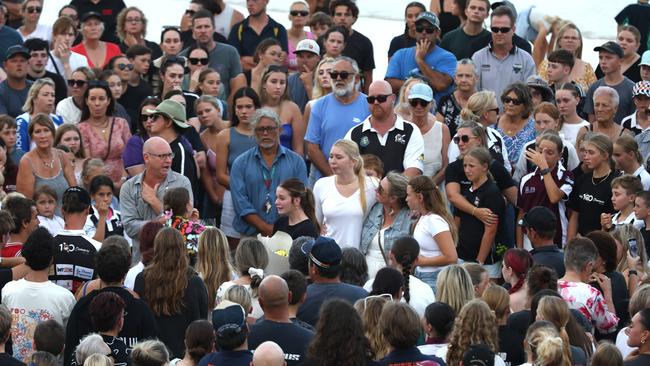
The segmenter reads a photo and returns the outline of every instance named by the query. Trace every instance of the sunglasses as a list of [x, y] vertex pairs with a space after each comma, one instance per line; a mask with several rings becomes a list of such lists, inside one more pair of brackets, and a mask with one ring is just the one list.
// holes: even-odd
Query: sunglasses
[[436, 28], [427, 27], [421, 26], [416, 26], [416, 28], [415, 29], [417, 33], [421, 33], [424, 32], [428, 34], [432, 34], [435, 32]]
[[309, 15], [309, 12], [307, 11], [300, 11], [292, 10], [291, 12], [290, 10], [290, 15], [293, 16], [298, 16], [305, 17]]
[[489, 112], [494, 112], [498, 114], [499, 113], [499, 109], [498, 107], [494, 107], [494, 108], [486, 110]]
[[191, 9], [187, 9], [186, 11], [185, 9], [185, 14], [190, 16], [194, 16], [196, 12], [196, 11]]
[[116, 66], [118, 66], [119, 70], [124, 71], [126, 69], [128, 69], [130, 71], [134, 69], [134, 65], [129, 63], [130, 64], [120, 63]]
[[503, 34], [510, 32], [512, 28], [510, 27], [492, 27], [490, 28], [493, 33], [505, 33]]
[[430, 102], [427, 101], [422, 99], [416, 98], [412, 99], [410, 99], [409, 102], [410, 105], [415, 108], [416, 107], [419, 105], [422, 107], [427, 107]]
[[364, 300], [364, 309], [365, 307], [366, 309], [368, 300], [377, 299], [381, 299], [379, 298], [385, 299], [388, 301], [393, 301], [393, 298], [391, 294], [381, 294], [379, 295], [373, 295], [367, 296]]
[[196, 65], [200, 63], [202, 65], [207, 65], [209, 61], [209, 58], [196, 58], [190, 57], [188, 59], [191, 65]]
[[355, 74], [350, 72], [345, 71], [337, 72], [338, 71], [333, 71], [329, 73], [330, 77], [334, 80], [338, 79], [339, 77], [339, 75], [342, 80], [347, 80], [349, 77], [350, 76]]
[[505, 104], [511, 103], [514, 105], [518, 106], [523, 104], [524, 103], [522, 100], [514, 98], [511, 98], [506, 96], [501, 99], [504, 105]]
[[81, 80], [69, 79], [67, 82], [68, 86], [73, 87], [82, 87], [87, 84], [87, 81], [85, 80]]
[[43, 9], [42, 7], [27, 7], [26, 9], [27, 13], [31, 14], [36, 13], [41, 13]]
[[140, 119], [141, 122], [145, 122], [149, 120], [150, 119], [155, 119], [156, 117], [156, 115], [154, 114], [141, 114], [139, 119]]
[[367, 101], [370, 104], [374, 104], [376, 100], [377, 101], [380, 103], [384, 103], [392, 94], [388, 94], [386, 95], [368, 96], [366, 97]]
[[277, 126], [269, 126], [265, 127], [259, 127], [255, 128], [255, 132], [262, 135], [266, 133], [271, 133], [275, 132], [278, 128]]
[[454, 136], [453, 140], [455, 144], [459, 144], [459, 142], [468, 143], [470, 139], [474, 137], [475, 136], [466, 135], [462, 135], [460, 136]]

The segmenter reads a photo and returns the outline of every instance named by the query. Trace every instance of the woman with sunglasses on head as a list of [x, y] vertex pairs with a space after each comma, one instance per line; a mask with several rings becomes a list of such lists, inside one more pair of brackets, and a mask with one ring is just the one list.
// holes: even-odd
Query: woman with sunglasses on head
[[269, 66], [274, 65], [281, 65], [283, 60], [282, 57], [283, 53], [281, 45], [277, 39], [273, 38], [268, 38], [260, 42], [256, 49], [253, 59], [256, 64], [252, 69], [244, 72], [248, 86], [257, 91], [260, 90], [263, 75]]
[[117, 35], [120, 40], [119, 46], [122, 52], [126, 53], [131, 46], [138, 44], [147, 47], [152, 51], [151, 58], [156, 59], [162, 55], [162, 52], [158, 44], [145, 39], [148, 21], [143, 11], [137, 7], [131, 6], [121, 10], [117, 16], [117, 22], [116, 26], [117, 30]]
[[51, 39], [51, 27], [47, 25], [39, 23], [43, 8], [43, 1], [39, 0], [29, 0], [22, 3], [23, 24], [17, 29], [24, 41], [31, 38], [38, 38], [50, 41]]
[[185, 75], [182, 84], [182, 90], [195, 90], [198, 84], [198, 77], [202, 70], [206, 69], [209, 61], [209, 51], [203, 46], [196, 44], [191, 46], [190, 46], [187, 52], [187, 65], [189, 72]]
[[294, 102], [289, 99], [287, 82], [288, 76], [286, 68], [272, 65], [267, 68], [262, 77], [259, 92], [262, 107], [270, 109], [277, 113], [283, 123], [281, 127], [280, 141], [282, 145], [292, 150], [301, 156], [304, 156], [304, 137], [307, 125], [303, 123], [302, 116], [299, 108]]
[[115, 100], [107, 83], [102, 81], [98, 81], [89, 84], [84, 96], [84, 102], [81, 119], [79, 126], [86, 151], [86, 155], [90, 158], [100, 158], [106, 163], [106, 173], [115, 183], [115, 188], [117, 192], [128, 177], [122, 158], [122, 154], [128, 141], [131, 137], [130, 127], [125, 119], [115, 116]]
[[535, 134], [534, 121], [531, 115], [533, 110], [532, 98], [527, 86], [525, 84], [517, 82], [512, 84], [505, 88], [501, 96], [501, 100], [504, 107], [504, 112], [499, 118], [497, 124], [497, 130], [502, 135], [508, 154], [511, 166], [514, 167], [525, 144], [535, 138]]
[[77, 183], [80, 187], [82, 184], [81, 174], [83, 169], [84, 162], [88, 159], [86, 155], [80, 130], [75, 124], [64, 124], [57, 128], [54, 142], [54, 146], [64, 145], [70, 150], [72, 157], [71, 161], [74, 168], [74, 172]]
[[121, 50], [117, 44], [110, 42], [103, 41], [100, 39], [105, 28], [103, 21], [100, 14], [92, 11], [82, 15], [81, 20], [81, 26], [82, 42], [70, 49], [86, 57], [88, 61], [89, 67], [94, 68], [94, 67], [103, 68], [110, 59], [115, 56], [121, 54]]
[[334, 26], [329, 28], [322, 38], [324, 52], [323, 57], [327, 57], [336, 58], [342, 55], [344, 50], [346, 46], [347, 40], [349, 36], [347, 29], [341, 26]]
[[291, 22], [291, 27], [287, 29], [288, 45], [287, 59], [285, 63], [288, 67], [290, 73], [303, 71], [298, 69], [297, 58], [294, 52], [297, 45], [302, 39], [315, 39], [314, 35], [310, 32], [303, 29], [307, 24], [310, 18], [309, 5], [303, 1], [299, 0], [292, 3], [290, 7], [289, 15], [289, 19]]
[[71, 77], [67, 80], [69, 96], [58, 103], [56, 107], [56, 114], [62, 117], [65, 123], [76, 124], [81, 120], [81, 109], [84, 104], [84, 94], [88, 86], [88, 82], [95, 79], [96, 77], [93, 71], [89, 68], [84, 66], [76, 69], [71, 75]]

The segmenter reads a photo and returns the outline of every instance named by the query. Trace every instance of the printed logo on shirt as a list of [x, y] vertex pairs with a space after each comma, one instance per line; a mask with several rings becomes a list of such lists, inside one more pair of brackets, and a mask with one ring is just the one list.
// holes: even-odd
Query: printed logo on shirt
[[369, 144], [369, 138], [366, 136], [362, 136], [362, 137], [359, 144], [360, 144], [361, 147], [367, 147]]
[[482, 66], [481, 64], [481, 68], [482, 72], [489, 72], [490, 70], [490, 64], [483, 64]]
[[514, 73], [520, 73], [523, 69], [523, 64], [519, 63], [515, 63], [514, 65], [513, 63], [513, 69]]
[[93, 269], [81, 266], [75, 266], [74, 272], [74, 276], [80, 278], [87, 280], [88, 280], [92, 279], [94, 271]]
[[301, 355], [299, 354], [291, 354], [285, 353], [284, 359], [287, 361], [300, 361], [301, 357]]
[[56, 283], [58, 285], [71, 291], [72, 291], [73, 287], [73, 281], [71, 280], [57, 280]]
[[593, 196], [593, 195], [584, 193], [586, 194], [581, 194], [579, 197], [584, 201], [589, 202], [593, 202], [602, 205], [606, 204], [605, 203], [603, 200], [600, 200]]
[[478, 207], [480, 204], [480, 200], [478, 196], [476, 198], [475, 196], [474, 202], [474, 206]]
[[59, 250], [62, 252], [72, 253], [73, 252], [80, 252], [85, 254], [89, 254], [91, 252], [87, 249], [81, 248], [75, 246], [74, 244], [64, 242], [60, 244], [59, 245]]
[[56, 267], [56, 275], [59, 276], [68, 276], [73, 275], [74, 271], [74, 265], [68, 264], [57, 264]]
[[352, 121], [357, 124], [361, 122], [361, 121], [358, 117], [354, 117], [353, 116]]
[[532, 194], [536, 192], [536, 188], [533, 186], [527, 186], [525, 187], [524, 188], [524, 194]]
[[396, 134], [395, 137], [395, 142], [400, 144], [405, 145], [406, 143], [405, 135], [403, 134]]

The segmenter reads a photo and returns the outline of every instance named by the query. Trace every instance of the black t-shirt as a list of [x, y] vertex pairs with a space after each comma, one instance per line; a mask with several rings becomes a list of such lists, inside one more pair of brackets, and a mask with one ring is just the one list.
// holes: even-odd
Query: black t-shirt
[[650, 19], [650, 4], [630, 4], [623, 9], [620, 13], [615, 16], [616, 23], [620, 25], [626, 24], [633, 25], [639, 30], [641, 37], [638, 53], [641, 54], [650, 47], [648, 40], [648, 36], [650, 32], [650, 22], [647, 21]]
[[457, 128], [460, 124], [460, 116], [461, 108], [453, 94], [453, 93], [446, 95], [442, 96], [438, 104], [437, 108], [437, 112], [441, 114], [444, 118], [444, 122], [447, 126], [449, 128], [450, 136], [455, 136], [456, 134]]
[[198, 366], [217, 366], [221, 365], [236, 366], [249, 366], [252, 362], [252, 353], [247, 350], [240, 350], [238, 351], [223, 351], [210, 353], [205, 356], [199, 361]]
[[317, 238], [319, 234], [314, 224], [311, 220], [307, 219], [300, 222], [294, 225], [289, 225], [289, 220], [288, 216], [280, 216], [274, 223], [273, 233], [278, 231], [282, 231], [290, 235], [292, 239], [296, 240], [295, 239], [302, 236], [307, 236]]
[[298, 365], [305, 360], [308, 347], [314, 335], [314, 333], [300, 326], [293, 323], [283, 323], [267, 320], [263, 320], [252, 325], [248, 337], [248, 346], [251, 351], [255, 350], [260, 344], [266, 341], [272, 341], [278, 344], [284, 352], [287, 366]]
[[[479, 253], [482, 238], [485, 231], [485, 224], [475, 217], [461, 210], [456, 210], [455, 214], [460, 218], [459, 236], [457, 250], [459, 258], [465, 261], [475, 262]], [[476, 207], [489, 209], [498, 217], [503, 217], [505, 206], [505, 202], [504, 198], [496, 184], [490, 179], [489, 179], [477, 189], [472, 191], [470, 187], [463, 195], [465, 199]], [[490, 252], [483, 263], [488, 264], [492, 264], [498, 260], [496, 252], [496, 248], [493, 241]]]
[[624, 366], [645, 366], [650, 365], [650, 354], [642, 354], [635, 358], [629, 359], [628, 359], [624, 362]]
[[96, 277], [94, 257], [101, 244], [86, 236], [82, 230], [64, 230], [54, 237], [55, 243], [53, 261], [50, 271], [49, 279], [55, 283], [75, 293], [82, 284]]
[[350, 57], [357, 62], [360, 70], [365, 71], [373, 70], [375, 67], [374, 55], [372, 42], [366, 36], [355, 30], [347, 39], [346, 46], [343, 52], [343, 55]]
[[25, 366], [25, 364], [14, 358], [10, 355], [6, 353], [0, 353], [0, 365], [5, 366]]
[[394, 37], [391, 41], [388, 52], [388, 56], [389, 58], [393, 56], [395, 52], [399, 50], [404, 48], [408, 48], [412, 47], [416, 45], [416, 39], [409, 36], [407, 32], [398, 36]]
[[[622, 74], [632, 81], [636, 83], [641, 81], [640, 66], [641, 58], [639, 58]], [[600, 79], [604, 77], [604, 74], [602, 70], [599, 64], [595, 70], [596, 79]]]
[[109, 347], [111, 349], [112, 357], [114, 362], [114, 366], [125, 366], [130, 365], [130, 360], [126, 345], [123, 341], [115, 337], [102, 334], [102, 337], [104, 341]]
[[508, 365], [522, 365], [526, 360], [525, 354], [523, 346], [524, 338], [520, 332], [515, 330], [507, 325], [498, 326], [499, 344], [499, 354], [506, 363]]
[[26, 76], [27, 80], [35, 81], [37, 79], [48, 78], [52, 79], [55, 84], [55, 103], [57, 104], [63, 99], [67, 98], [67, 86], [66, 82], [59, 74], [51, 72], [46, 70], [44, 76], [37, 78], [31, 77], [28, 73]]
[[555, 244], [551, 244], [538, 247], [534, 247], [530, 252], [531, 256], [532, 254], [534, 264], [538, 264], [547, 266], [555, 270], [559, 278], [563, 277], [565, 273], [564, 259], [563, 254]]
[[475, 41], [480, 43], [478, 44], [483, 44], [483, 40], [486, 36], [491, 38], [491, 33], [487, 30], [483, 29], [479, 34], [471, 36], [465, 33], [462, 27], [460, 27], [444, 35], [441, 42], [441, 47], [447, 50], [456, 56], [457, 60], [460, 60], [466, 58], [471, 58], [476, 50], [484, 47], [484, 46], [477, 49], [478, 46], [474, 46]]
[[5, 285], [13, 280], [13, 273], [11, 269], [0, 268], [0, 291]]
[[[447, 184], [452, 182], [460, 184], [461, 188], [461, 194], [465, 195], [472, 183], [467, 178], [464, 172], [463, 163], [462, 159], [458, 159], [447, 166], [445, 173], [445, 179]], [[515, 185], [510, 174], [501, 163], [493, 160], [489, 169], [500, 191], [502, 191]]]
[[574, 211], [579, 213], [578, 222], [578, 233], [585, 235], [592, 231], [601, 229], [600, 218], [601, 213], [615, 213], [612, 203], [611, 181], [619, 175], [613, 171], [606, 177], [593, 180], [593, 172], [586, 173], [577, 178], [572, 193], [570, 194], [567, 206]]
[[117, 101], [122, 104], [131, 118], [131, 133], [133, 134], [137, 133], [139, 117], [140, 117], [140, 105], [145, 98], [153, 94], [153, 90], [150, 85], [143, 80], [140, 80], [140, 82], [136, 87], [129, 84], [125, 92]]

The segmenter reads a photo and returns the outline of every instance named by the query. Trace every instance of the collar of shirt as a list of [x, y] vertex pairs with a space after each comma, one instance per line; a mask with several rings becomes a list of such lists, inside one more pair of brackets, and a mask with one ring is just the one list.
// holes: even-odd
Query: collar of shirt
[[382, 136], [372, 125], [370, 121], [372, 117], [370, 114], [362, 123], [362, 132], [370, 131], [376, 133], [381, 144], [383, 146], [385, 145], [389, 134], [392, 130], [397, 129], [404, 132], [404, 120], [398, 115], [394, 114], [396, 119], [392, 127]]
[[[285, 148], [281, 145], [278, 142], [278, 150], [275, 158], [272, 165], [275, 165], [280, 157], [285, 155], [286, 153]], [[255, 149], [254, 155], [260, 162], [260, 163], [265, 160], [264, 159], [260, 151], [259, 147], [258, 145]], [[266, 167], [265, 163], [261, 165], [263, 165]]]
[[559, 248], [554, 244], [546, 244], [546, 245], [535, 247], [531, 250], [531, 254], [539, 253], [544, 252], [560, 252]]
[[[513, 38], [513, 44], [511, 49], [508, 53], [510, 54], [508, 55], [514, 55], [517, 51], [517, 47], [514, 43], [514, 35]], [[491, 40], [488, 45], [488, 50], [491, 52], [489, 53], [493, 53], [493, 43]]]

